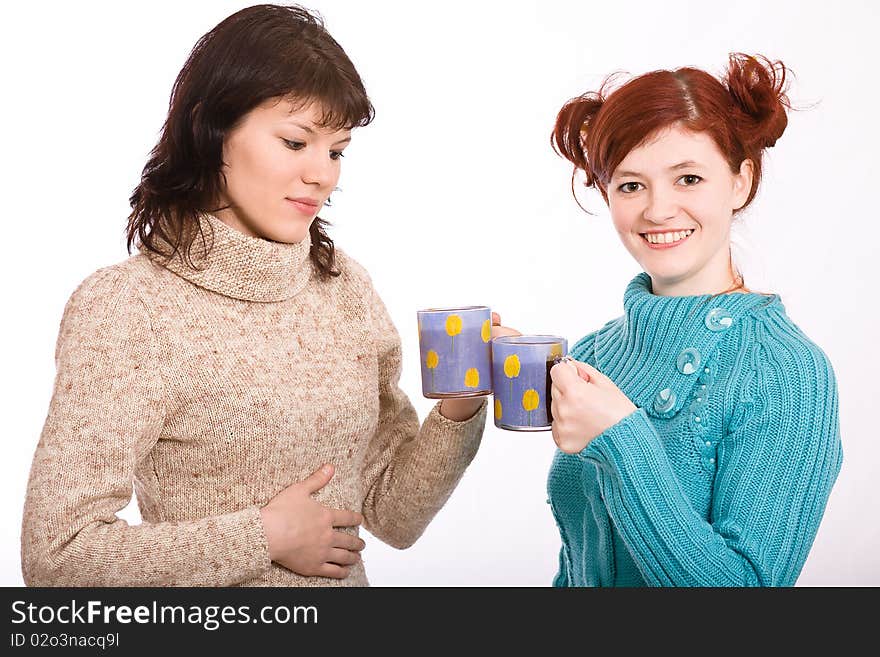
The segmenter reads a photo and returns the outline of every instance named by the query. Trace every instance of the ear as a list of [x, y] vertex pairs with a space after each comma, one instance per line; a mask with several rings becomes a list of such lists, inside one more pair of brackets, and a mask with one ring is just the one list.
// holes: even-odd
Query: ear
[[754, 174], [754, 165], [751, 159], [746, 159], [741, 163], [739, 173], [734, 174], [734, 184], [733, 188], [734, 210], [738, 210], [745, 204], [751, 190]]

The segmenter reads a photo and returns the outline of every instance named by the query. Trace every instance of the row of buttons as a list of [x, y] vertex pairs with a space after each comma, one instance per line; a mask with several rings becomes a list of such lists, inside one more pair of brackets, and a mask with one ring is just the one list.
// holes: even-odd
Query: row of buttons
[[[698, 349], [689, 347], [682, 350], [676, 360], [676, 368], [681, 374], [692, 375], [698, 371], [702, 363], [702, 357]], [[708, 312], [704, 319], [705, 326], [711, 331], [716, 332], [723, 331], [732, 326], [733, 320], [729, 312], [721, 307], [715, 307]], [[676, 394], [672, 389], [667, 387], [659, 391], [655, 396], [653, 403], [654, 411], [661, 415], [669, 412], [674, 408], [677, 400]], [[695, 413], [694, 422], [701, 423], [701, 417]], [[705, 368], [703, 372], [709, 374], [709, 369]], [[697, 401], [702, 401], [699, 397]]]
[[699, 377], [699, 384], [693, 392], [694, 401], [690, 404], [691, 418], [691, 430], [702, 442], [702, 457], [708, 467], [713, 467], [715, 462], [713, 441], [707, 438], [708, 431], [705, 420], [705, 413], [707, 409], [707, 399], [709, 388], [715, 380], [714, 374], [710, 368], [705, 367]]

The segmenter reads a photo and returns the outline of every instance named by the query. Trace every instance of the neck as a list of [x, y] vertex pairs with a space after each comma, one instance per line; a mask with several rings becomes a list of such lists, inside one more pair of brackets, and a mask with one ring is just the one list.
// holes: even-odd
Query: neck
[[658, 296], [691, 296], [714, 295], [736, 292], [748, 293], [742, 275], [735, 269], [728, 252], [728, 258], [722, 267], [713, 267], [709, 264], [697, 274], [677, 279], [664, 279], [651, 275], [652, 293]]

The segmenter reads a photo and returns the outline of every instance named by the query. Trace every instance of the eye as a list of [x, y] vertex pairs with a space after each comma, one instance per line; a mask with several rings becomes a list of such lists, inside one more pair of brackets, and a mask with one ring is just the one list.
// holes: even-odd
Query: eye
[[282, 139], [282, 140], [288, 148], [295, 151], [300, 150], [305, 147], [305, 143], [303, 142], [292, 140]]
[[693, 174], [687, 174], [678, 179], [683, 182], [684, 186], [692, 186], [697, 184], [703, 180], [703, 178], [697, 175]]
[[339, 159], [344, 157], [344, 155], [342, 151], [332, 151], [331, 150], [330, 155], [331, 160], [339, 160]]
[[619, 191], [625, 194], [630, 194], [639, 191], [639, 187], [641, 186], [641, 183], [635, 182], [628, 182], [621, 184], [618, 188]]

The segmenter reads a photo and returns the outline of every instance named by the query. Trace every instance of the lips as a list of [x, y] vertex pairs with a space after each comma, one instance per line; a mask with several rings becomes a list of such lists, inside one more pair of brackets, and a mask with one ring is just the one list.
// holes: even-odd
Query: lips
[[319, 201], [315, 199], [308, 197], [303, 197], [293, 198], [287, 197], [287, 200], [305, 205], [310, 205], [314, 207], [318, 207]]
[[320, 206], [320, 202], [315, 199], [307, 197], [292, 198], [286, 197], [285, 200], [289, 202], [293, 207], [302, 213], [307, 215], [314, 214]]

